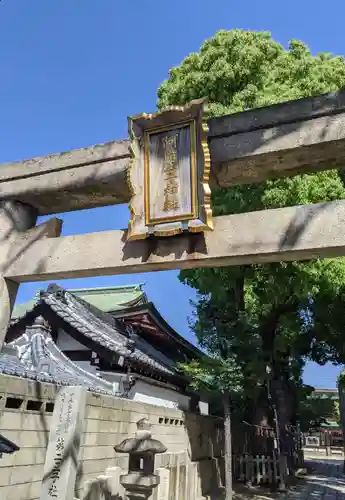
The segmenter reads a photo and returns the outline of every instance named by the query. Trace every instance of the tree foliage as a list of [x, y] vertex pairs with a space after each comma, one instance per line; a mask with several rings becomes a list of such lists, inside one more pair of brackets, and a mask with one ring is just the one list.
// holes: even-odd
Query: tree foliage
[[237, 393], [242, 391], [243, 375], [238, 365], [233, 357], [222, 358], [218, 357], [210, 357], [199, 360], [195, 360], [189, 363], [180, 363], [179, 367], [191, 377], [191, 385], [195, 390], [217, 391], [224, 393]]
[[345, 67], [343, 58], [324, 53], [313, 56], [306, 44], [295, 40], [290, 42], [288, 51], [278, 43], [274, 42], [268, 32], [254, 32], [239, 30], [224, 31], [224, 29], [204, 43], [198, 53], [189, 54], [181, 65], [170, 70], [168, 79], [158, 88], [158, 107], [162, 108], [171, 104], [182, 105], [191, 100], [202, 97], [208, 97], [211, 105], [212, 115], [218, 116], [286, 101], [337, 90], [345, 86]]
[[[267, 365], [271, 371], [271, 392], [283, 425], [291, 422], [296, 414], [296, 390], [300, 387], [304, 363], [310, 359], [322, 364], [328, 361], [345, 362], [345, 349], [343, 335], [345, 324], [345, 259], [310, 261], [182, 271], [180, 277], [181, 281], [196, 289], [198, 294], [192, 326], [200, 344], [217, 359], [226, 364], [228, 359], [234, 360], [242, 372], [244, 389], [254, 395], [267, 382]], [[337, 90], [345, 86], [345, 63], [343, 58], [324, 53], [315, 56], [303, 42], [291, 41], [287, 49], [272, 40], [269, 33], [233, 30], [220, 32], [203, 44], [199, 52], [189, 55], [181, 65], [170, 70], [169, 77], [158, 89], [158, 107], [163, 108], [168, 105], [182, 105], [195, 98], [207, 97], [212, 117]], [[230, 189], [213, 192], [213, 211], [217, 215], [344, 199], [345, 193], [341, 172], [333, 171], [304, 175], [252, 185], [236, 186]]]
[[301, 390], [305, 393], [300, 396], [300, 403], [298, 411], [298, 418], [300, 425], [300, 427], [303, 432], [307, 432], [314, 429], [317, 430], [324, 424], [329, 424], [333, 422], [340, 424], [339, 405], [338, 401], [328, 397], [324, 398], [313, 395], [314, 387], [306, 386]]

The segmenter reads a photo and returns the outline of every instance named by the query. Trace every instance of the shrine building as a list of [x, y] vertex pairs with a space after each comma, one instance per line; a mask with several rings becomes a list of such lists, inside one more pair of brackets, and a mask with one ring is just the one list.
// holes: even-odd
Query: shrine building
[[178, 368], [178, 363], [199, 359], [205, 355], [201, 351], [177, 333], [163, 318], [143, 290], [143, 285], [67, 290], [55, 284], [50, 284], [46, 290], [40, 290], [33, 300], [16, 306], [13, 311], [11, 322], [6, 335], [6, 342], [0, 354], [0, 373], [60, 385], [77, 385], [86, 386], [88, 390], [160, 406], [208, 414], [208, 403], [189, 387], [189, 380]]

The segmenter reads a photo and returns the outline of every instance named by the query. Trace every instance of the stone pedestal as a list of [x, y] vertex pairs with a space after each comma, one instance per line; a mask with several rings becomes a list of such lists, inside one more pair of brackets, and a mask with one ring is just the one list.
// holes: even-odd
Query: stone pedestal
[[120, 478], [123, 471], [122, 471], [121, 467], [111, 467], [106, 469], [105, 474], [107, 478], [107, 482], [108, 488], [111, 494], [115, 499], [117, 494], [119, 496], [124, 499], [125, 494], [124, 489], [120, 482]]
[[122, 471], [120, 467], [111, 467], [106, 470], [104, 475], [101, 475], [94, 479], [85, 482], [81, 499], [84, 500], [125, 500], [125, 493], [123, 488], [120, 483], [120, 478]]
[[63, 387], [56, 398], [50, 433], [42, 482], [40, 500], [74, 500], [75, 483], [78, 465], [78, 459], [86, 401], [86, 389], [81, 387], [72, 387]]
[[159, 478], [159, 483], [156, 489], [154, 490], [153, 495], [153, 500], [169, 500], [169, 489], [170, 477], [170, 473], [169, 469], [164, 468], [160, 468], [156, 470], [157, 475]]
[[100, 475], [94, 480], [87, 481], [84, 487], [84, 492], [82, 498], [84, 500], [121, 500], [113, 496], [109, 490], [108, 485], [108, 477], [104, 475]]

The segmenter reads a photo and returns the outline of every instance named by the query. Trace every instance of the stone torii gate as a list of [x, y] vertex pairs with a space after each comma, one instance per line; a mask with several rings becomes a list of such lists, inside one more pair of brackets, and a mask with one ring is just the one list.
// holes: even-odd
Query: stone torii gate
[[[292, 207], [234, 215], [215, 217], [213, 221], [214, 231], [196, 234], [186, 233], [177, 237], [127, 241], [125, 231], [120, 230], [61, 237], [61, 221], [55, 218], [35, 227], [37, 216], [128, 202], [131, 195], [127, 180], [127, 168], [131, 158], [129, 141], [124, 140], [0, 166], [0, 193], [1, 201], [0, 224], [0, 348], [3, 342], [19, 284], [24, 282], [201, 267], [208, 267], [341, 256], [345, 255], [345, 201]], [[210, 120], [208, 140], [211, 157], [211, 184], [229, 188], [235, 184], [259, 182], [267, 179], [334, 168], [345, 165], [345, 90], [337, 93], [293, 101]]]

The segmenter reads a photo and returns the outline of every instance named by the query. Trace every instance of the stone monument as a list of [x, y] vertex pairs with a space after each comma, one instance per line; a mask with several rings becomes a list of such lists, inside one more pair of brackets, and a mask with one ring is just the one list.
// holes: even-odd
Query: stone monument
[[75, 482], [77, 473], [79, 452], [81, 439], [82, 427], [86, 402], [86, 388], [70, 386], [61, 389], [56, 399], [51, 426], [41, 490], [40, 500], [74, 500]]

